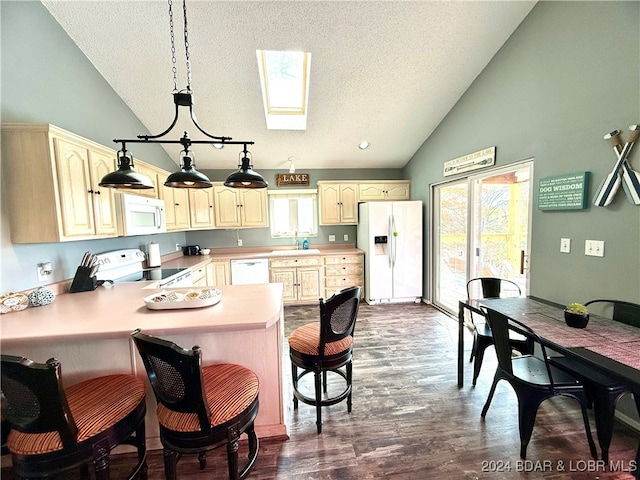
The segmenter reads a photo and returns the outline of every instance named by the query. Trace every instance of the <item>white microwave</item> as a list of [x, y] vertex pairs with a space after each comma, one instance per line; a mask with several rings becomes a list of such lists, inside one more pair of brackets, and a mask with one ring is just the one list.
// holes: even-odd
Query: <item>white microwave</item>
[[115, 196], [117, 205], [118, 224], [119, 228], [119, 234], [125, 236], [144, 235], [160, 233], [166, 232], [166, 226], [165, 207], [164, 200], [117, 192]]

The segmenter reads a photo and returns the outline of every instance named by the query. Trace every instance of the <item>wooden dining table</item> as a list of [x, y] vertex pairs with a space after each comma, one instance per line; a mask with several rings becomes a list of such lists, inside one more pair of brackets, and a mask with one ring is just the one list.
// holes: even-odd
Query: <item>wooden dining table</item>
[[569, 327], [564, 320], [564, 311], [561, 306], [529, 297], [506, 298], [459, 300], [458, 371], [458, 387], [462, 388], [464, 384], [464, 344], [465, 310], [482, 314], [481, 307], [488, 307], [523, 323], [529, 327], [538, 335], [545, 346], [563, 355], [574, 356], [615, 377], [637, 395], [640, 395], [640, 328], [595, 315], [591, 315], [588, 325], [584, 329]]

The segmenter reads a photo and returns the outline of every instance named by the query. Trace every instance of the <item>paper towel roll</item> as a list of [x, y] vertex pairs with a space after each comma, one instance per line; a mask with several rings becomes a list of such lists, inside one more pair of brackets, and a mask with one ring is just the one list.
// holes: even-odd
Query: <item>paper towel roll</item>
[[147, 262], [149, 267], [157, 267], [161, 266], [161, 259], [159, 247], [159, 244], [155, 243], [150, 243], [148, 246], [148, 260]]

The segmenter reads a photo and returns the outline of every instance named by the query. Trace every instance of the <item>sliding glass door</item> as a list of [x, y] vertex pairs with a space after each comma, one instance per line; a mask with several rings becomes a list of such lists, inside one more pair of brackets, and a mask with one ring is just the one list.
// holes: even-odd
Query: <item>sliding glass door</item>
[[528, 261], [530, 221], [532, 162], [528, 161], [505, 168], [432, 186], [432, 200], [433, 210], [431, 231], [433, 232], [431, 281], [433, 302], [440, 307], [453, 313], [457, 311], [457, 301], [467, 296], [466, 283], [471, 277], [490, 276], [510, 279], [519, 284], [524, 295], [528, 290]]

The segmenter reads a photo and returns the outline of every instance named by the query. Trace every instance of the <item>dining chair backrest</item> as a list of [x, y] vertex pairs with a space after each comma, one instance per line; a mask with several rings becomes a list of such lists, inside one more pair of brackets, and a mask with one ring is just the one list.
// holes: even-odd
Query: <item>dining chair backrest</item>
[[64, 448], [71, 448], [76, 444], [78, 429], [70, 410], [61, 380], [61, 364], [57, 359], [51, 358], [44, 364], [38, 363], [23, 357], [8, 355], [1, 355], [1, 387], [6, 400], [6, 407], [3, 411], [3, 418], [7, 421], [10, 428], [25, 433], [37, 433], [58, 432]]
[[201, 351], [199, 346], [195, 346], [189, 351], [172, 342], [145, 334], [136, 329], [131, 335], [142, 359], [150, 382], [157, 400], [167, 408], [176, 412], [197, 414], [202, 431], [209, 431], [211, 424], [210, 412], [206, 400], [201, 369]]
[[618, 300], [600, 299], [595, 299], [587, 302], [583, 305], [587, 306], [595, 304], [604, 304], [605, 308], [608, 306], [614, 308], [611, 317], [613, 320], [640, 328], [640, 305], [632, 302]]
[[542, 351], [542, 357], [545, 362], [547, 371], [551, 385], [553, 386], [553, 380], [550, 367], [547, 360], [546, 350], [539, 337], [532, 329], [520, 322], [490, 308], [482, 308], [492, 331], [496, 355], [498, 359], [499, 367], [511, 375], [513, 375], [512, 358], [512, 349], [510, 343], [509, 330], [515, 330], [519, 333], [530, 339], [535, 343], [539, 345]]
[[[510, 280], [494, 277], [477, 277], [467, 281], [467, 296], [469, 299], [474, 298], [483, 298], [487, 299], [492, 298], [499, 298], [502, 296], [521, 296], [521, 290], [518, 284]], [[481, 297], [477, 297], [478, 285], [480, 286]]]
[[361, 290], [359, 286], [354, 286], [338, 291], [331, 298], [319, 301], [320, 315], [320, 346], [319, 351], [323, 356], [325, 344], [338, 341], [348, 336], [353, 336], [358, 310]]

